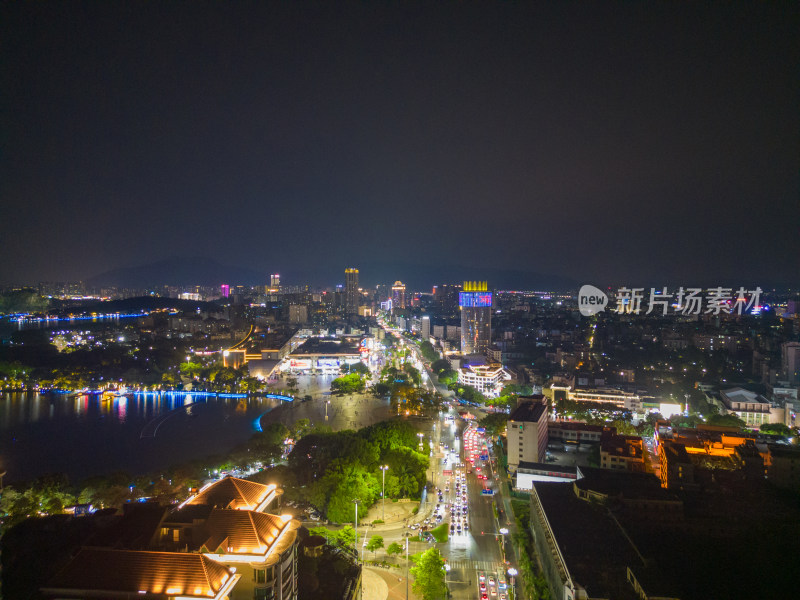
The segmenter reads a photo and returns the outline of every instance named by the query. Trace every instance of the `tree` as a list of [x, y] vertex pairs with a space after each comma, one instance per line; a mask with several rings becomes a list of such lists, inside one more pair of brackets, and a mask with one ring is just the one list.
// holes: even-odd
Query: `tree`
[[192, 362], [180, 362], [179, 369], [182, 374], [188, 377], [193, 378], [199, 376], [203, 369], [202, 365], [200, 363]]
[[789, 436], [793, 435], [792, 429], [785, 425], [781, 423], [773, 423], [769, 424], [763, 424], [760, 428], [760, 432], [765, 433], [775, 434], [783, 436]]
[[310, 419], [304, 418], [296, 421], [292, 427], [290, 432], [292, 437], [296, 440], [301, 438], [309, 431], [310, 425]]
[[392, 542], [386, 549], [386, 553], [391, 556], [392, 555], [397, 555], [401, 554], [404, 550], [404, 546], [403, 546], [396, 542]]
[[391, 387], [388, 383], [379, 382], [372, 386], [371, 391], [373, 395], [377, 398], [383, 398], [391, 392]]
[[448, 385], [455, 383], [458, 375], [456, 371], [449, 368], [442, 371], [438, 374], [438, 379], [441, 384], [450, 386]]
[[711, 425], [734, 427], [741, 429], [746, 428], [746, 423], [734, 414], [729, 414], [721, 415], [717, 414], [710, 417], [707, 422]]
[[352, 373], [335, 379], [331, 383], [331, 391], [340, 395], [358, 393], [363, 392], [365, 388], [365, 381], [358, 373]]
[[284, 442], [291, 434], [290, 430], [283, 424], [279, 422], [269, 423], [266, 427], [264, 427], [260, 435], [258, 434], [253, 437], [259, 436], [266, 443], [279, 445], [285, 443]]
[[402, 370], [408, 375], [408, 377], [415, 387], [421, 384], [421, 372], [408, 362], [406, 362], [403, 366]]
[[435, 362], [439, 357], [439, 355], [434, 348], [432, 344], [428, 341], [424, 341], [420, 343], [420, 352], [425, 359], [430, 362]]
[[517, 395], [531, 395], [533, 390], [531, 386], [523, 384], [508, 384], [502, 388], [501, 394], [502, 396]]
[[352, 550], [355, 543], [355, 529], [350, 525], [346, 525], [338, 530], [329, 529], [323, 526], [309, 528], [310, 535], [317, 535], [325, 537], [328, 544], [334, 546], [345, 548]]
[[360, 361], [350, 364], [346, 363], [342, 365], [340, 370], [344, 374], [370, 375], [370, 371], [369, 367], [362, 362]]
[[444, 561], [438, 549], [432, 548], [419, 555], [414, 566], [410, 571], [414, 578], [414, 582], [412, 588], [414, 593], [426, 600], [444, 600], [447, 596], [447, 588], [445, 582], [445, 574]]
[[479, 425], [485, 428], [487, 436], [492, 437], [498, 436], [505, 432], [509, 417], [510, 416], [504, 413], [492, 413], [480, 420]]
[[376, 553], [378, 549], [384, 548], [384, 541], [381, 535], [373, 535], [368, 542], [366, 546], [366, 550], [371, 552]]
[[431, 365], [431, 369], [434, 373], [438, 375], [442, 372], [450, 369], [450, 364], [447, 359], [441, 358], [443, 359], [438, 359], [433, 361]]

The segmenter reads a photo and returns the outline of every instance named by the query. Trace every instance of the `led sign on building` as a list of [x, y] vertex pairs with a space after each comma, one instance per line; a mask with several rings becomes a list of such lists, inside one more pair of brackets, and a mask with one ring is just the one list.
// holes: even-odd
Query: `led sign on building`
[[459, 292], [459, 305], [462, 307], [492, 307], [492, 292]]

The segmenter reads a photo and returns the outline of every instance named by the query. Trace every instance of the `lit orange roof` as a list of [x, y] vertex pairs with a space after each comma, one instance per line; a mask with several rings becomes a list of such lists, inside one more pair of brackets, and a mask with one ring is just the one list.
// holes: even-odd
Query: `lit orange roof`
[[291, 532], [299, 527], [299, 522], [271, 514], [252, 511], [214, 509], [206, 522], [205, 527], [209, 534], [209, 538], [203, 545], [206, 551], [210, 553], [231, 554], [266, 554], [267, 550], [275, 543], [283, 529], [288, 528]]
[[259, 505], [274, 487], [228, 476], [214, 483], [203, 490], [187, 502], [187, 504], [205, 504], [220, 508], [227, 508], [253, 510]]
[[233, 571], [223, 565], [200, 554], [119, 550], [96, 548], [83, 548], [56, 576], [43, 591], [50, 596], [64, 590], [91, 590], [93, 597], [103, 593], [115, 597], [122, 593], [137, 594], [141, 593], [178, 595], [208, 598], [215, 597], [226, 581], [233, 576]]

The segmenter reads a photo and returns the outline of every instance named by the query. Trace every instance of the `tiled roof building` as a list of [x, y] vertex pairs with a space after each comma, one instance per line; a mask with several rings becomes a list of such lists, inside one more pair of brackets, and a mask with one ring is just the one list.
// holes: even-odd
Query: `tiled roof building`
[[221, 600], [227, 597], [240, 577], [231, 569], [200, 554], [144, 551], [118, 550], [102, 548], [83, 548], [58, 574], [43, 592], [50, 597], [77, 599], [102, 598], [106, 599], [138, 597], [145, 600], [156, 599], [168, 600], [176, 597]]
[[273, 484], [267, 485], [228, 476], [200, 490], [198, 494], [187, 501], [184, 505], [208, 505], [219, 508], [263, 511], [283, 492]]

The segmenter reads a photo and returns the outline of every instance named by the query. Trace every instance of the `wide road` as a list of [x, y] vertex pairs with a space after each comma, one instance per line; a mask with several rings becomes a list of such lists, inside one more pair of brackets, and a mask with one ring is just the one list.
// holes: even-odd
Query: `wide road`
[[[479, 588], [478, 573], [493, 574], [496, 579], [504, 570], [501, 548], [501, 541], [492, 506], [494, 497], [482, 495], [483, 482], [477, 479], [474, 467], [472, 473], [466, 475], [469, 531], [451, 535], [447, 543], [437, 545], [450, 567], [447, 577], [447, 583], [453, 598], [464, 600], [479, 600], [481, 596]], [[464, 472], [468, 463], [464, 457], [463, 436], [467, 423], [459, 419], [456, 412], [443, 412], [441, 419], [428, 423], [426, 433], [432, 441], [435, 450], [429, 475], [433, 491], [421, 507], [419, 519], [430, 517], [434, 512], [437, 501], [436, 487], [443, 491], [444, 522], [450, 523], [449, 504], [456, 501], [455, 484], [455, 473], [460, 470]], [[406, 536], [417, 532], [404, 527], [390, 528], [380, 530], [387, 546], [394, 541], [403, 544]], [[412, 554], [432, 548], [432, 543], [413, 541], [408, 551]], [[500, 600], [500, 593], [492, 597], [491, 589], [487, 587], [490, 600]], [[444, 421], [446, 415], [455, 416], [454, 421]], [[454, 475], [444, 476], [445, 469], [451, 471]], [[447, 463], [442, 462], [445, 456], [449, 457]]]

